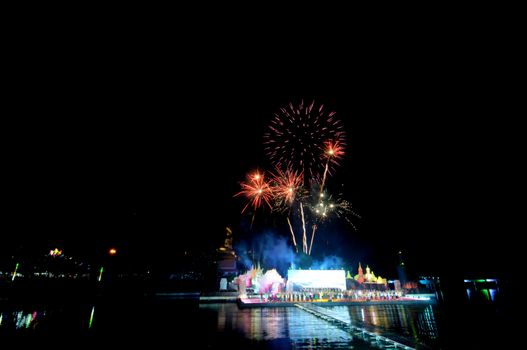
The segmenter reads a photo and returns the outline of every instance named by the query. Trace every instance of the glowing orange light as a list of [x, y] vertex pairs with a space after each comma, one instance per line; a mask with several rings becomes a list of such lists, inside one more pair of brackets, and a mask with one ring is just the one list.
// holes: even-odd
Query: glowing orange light
[[109, 254], [111, 255], [115, 255], [117, 252], [118, 251], [114, 248], [112, 248], [109, 250]]

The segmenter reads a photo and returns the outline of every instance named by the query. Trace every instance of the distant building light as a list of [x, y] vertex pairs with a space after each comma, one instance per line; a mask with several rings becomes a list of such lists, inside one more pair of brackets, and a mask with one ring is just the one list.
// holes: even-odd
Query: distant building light
[[60, 250], [57, 248], [53, 249], [55, 250], [50, 250], [50, 251], [49, 255], [55, 257], [62, 255], [62, 250]]
[[475, 279], [471, 280], [467, 279], [464, 279], [464, 282], [479, 283], [489, 282], [493, 282], [497, 283], [497, 279]]

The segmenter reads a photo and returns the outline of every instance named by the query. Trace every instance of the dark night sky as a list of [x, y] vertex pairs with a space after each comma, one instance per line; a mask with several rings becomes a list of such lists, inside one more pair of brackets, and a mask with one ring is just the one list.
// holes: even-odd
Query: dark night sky
[[269, 168], [262, 146], [263, 131], [275, 110], [291, 101], [316, 99], [336, 111], [348, 131], [348, 149], [334, 182], [344, 184], [344, 192], [362, 218], [356, 221], [359, 231], [344, 230], [339, 237], [353, 254], [377, 260], [381, 270], [389, 271], [394, 252], [402, 248], [417, 271], [446, 271], [446, 267], [471, 272], [504, 273], [513, 262], [519, 249], [512, 243], [517, 233], [518, 209], [513, 209], [519, 166], [519, 130], [515, 120], [517, 95], [504, 60], [493, 60], [475, 48], [441, 51], [432, 45], [419, 51], [414, 46], [397, 46], [393, 43], [373, 51], [356, 46], [352, 60], [297, 60], [298, 56], [268, 58], [277, 50], [237, 52], [224, 56], [156, 60], [155, 52], [145, 58], [123, 54], [108, 57], [74, 54], [38, 61], [26, 59], [19, 62], [21, 75], [12, 88], [15, 105], [9, 112], [3, 163], [4, 180], [2, 238], [9, 248], [22, 242], [27, 246], [63, 245], [87, 253], [114, 243], [139, 256], [141, 249], [160, 249], [164, 252], [181, 247], [200, 247], [220, 241], [225, 226], [239, 224], [242, 202], [233, 196], [246, 172], [256, 167]]

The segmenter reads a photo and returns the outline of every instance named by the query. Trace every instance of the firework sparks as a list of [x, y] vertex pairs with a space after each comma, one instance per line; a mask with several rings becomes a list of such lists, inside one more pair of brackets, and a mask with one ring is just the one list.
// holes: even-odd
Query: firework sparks
[[290, 168], [283, 171], [281, 169], [277, 168], [272, 176], [272, 190], [274, 202], [273, 203], [273, 210], [284, 213], [287, 211], [287, 220], [293, 243], [298, 253], [298, 249], [293, 228], [289, 217], [293, 211], [293, 203], [301, 199], [304, 193], [302, 186], [303, 180], [303, 173], [299, 173]]
[[264, 202], [271, 208], [270, 200], [272, 199], [272, 192], [271, 188], [268, 183], [264, 181], [264, 175], [259, 173], [260, 172], [256, 172], [247, 176], [247, 181], [241, 183], [242, 190], [234, 196], [244, 195], [248, 200], [248, 201], [242, 211], [243, 214], [250, 204], [255, 209], [261, 206]]
[[[357, 216], [351, 209], [350, 203], [338, 197], [334, 198], [325, 191], [326, 181], [334, 172], [345, 152], [346, 146], [346, 137], [343, 126], [337, 118], [335, 112], [325, 110], [323, 105], [316, 105], [315, 101], [305, 104], [303, 100], [297, 105], [290, 103], [275, 113], [264, 136], [264, 148], [275, 169], [271, 174], [269, 181], [265, 181], [263, 173], [258, 172], [248, 175], [246, 181], [241, 183], [241, 191], [234, 196], [242, 195], [247, 198], [247, 202], [242, 210], [243, 214], [250, 205], [253, 209], [253, 221], [257, 208], [267, 205], [273, 213], [285, 214], [293, 244], [297, 252], [299, 251], [293, 225], [295, 215], [301, 219], [302, 239], [302, 252], [311, 256], [315, 235], [322, 223], [334, 217], [344, 218], [356, 230], [355, 226], [349, 218], [350, 214]], [[309, 242], [307, 236], [310, 226], [313, 234]]]
[[351, 204], [347, 201], [342, 199], [340, 195], [335, 197], [335, 198], [331, 195], [325, 191], [319, 194], [315, 201], [311, 206], [311, 210], [319, 222], [322, 222], [328, 219], [333, 215], [339, 218], [346, 218], [349, 214], [359, 217], [356, 213], [352, 211]]
[[[279, 112], [275, 113], [267, 131], [264, 135], [264, 143], [267, 154], [276, 167], [286, 166], [289, 168], [298, 169], [311, 179], [319, 180], [321, 174], [324, 170], [323, 155], [327, 146], [325, 143], [329, 142], [333, 145], [339, 145], [341, 151], [345, 145], [345, 134], [342, 123], [335, 116], [336, 112], [326, 112], [323, 105], [315, 108], [315, 101], [307, 105], [303, 101], [297, 107], [291, 103], [286, 107], [282, 107]], [[336, 164], [333, 162], [329, 162], [328, 167]]]
[[294, 233], [289, 217], [287, 217], [287, 221], [289, 226], [292, 238], [294, 246], [295, 246], [296, 252], [298, 252], [298, 249]]
[[281, 207], [286, 206], [290, 207], [293, 203], [297, 195], [300, 191], [303, 181], [303, 173], [299, 173], [289, 168], [285, 171], [283, 171], [277, 168], [275, 174], [273, 174], [273, 185], [272, 190], [275, 201], [277, 207]]
[[325, 148], [325, 154], [328, 159], [332, 162], [336, 164], [338, 164], [337, 160], [343, 157], [344, 153], [344, 148], [342, 144], [338, 141], [326, 141], [324, 142]]
[[313, 244], [315, 234], [316, 228], [317, 230], [317, 226], [315, 223], [312, 228], [312, 236], [309, 248], [308, 255], [311, 255], [311, 251]]
[[[360, 216], [353, 211], [350, 202], [342, 199], [340, 195], [335, 198], [325, 191], [320, 193], [310, 207], [312, 213], [315, 219], [315, 222], [322, 223], [334, 217], [341, 218], [347, 221], [352, 226], [354, 230], [358, 230], [349, 217], [354, 216], [360, 218]], [[316, 223], [313, 226], [311, 242], [309, 249], [309, 255], [310, 255], [314, 240], [315, 232], [318, 227]]]
[[306, 253], [307, 253], [307, 244], [306, 231], [305, 224], [306, 226], [305, 220], [302, 201], [300, 204], [301, 216], [302, 220], [303, 238], [303, 252]]
[[341, 145], [339, 141], [331, 142], [333, 141], [325, 141], [325, 151], [324, 153], [327, 159], [323, 175], [322, 183], [321, 184], [320, 193], [322, 193], [325, 183], [326, 179], [329, 169], [330, 162], [333, 164], [338, 165], [338, 161], [344, 154], [344, 149], [342, 145]]

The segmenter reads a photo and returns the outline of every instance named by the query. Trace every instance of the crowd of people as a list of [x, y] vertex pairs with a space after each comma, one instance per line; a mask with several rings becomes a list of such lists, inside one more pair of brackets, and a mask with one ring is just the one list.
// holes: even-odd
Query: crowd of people
[[344, 291], [336, 289], [305, 289], [300, 291], [275, 293], [276, 294], [268, 294], [260, 293], [258, 296], [261, 302], [335, 302], [358, 301], [374, 301], [397, 300], [402, 297], [402, 292], [393, 290], [380, 291], [378, 290], [348, 290]]

